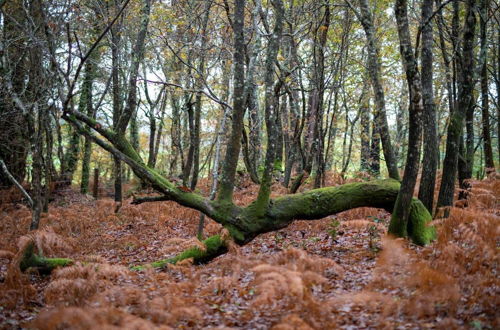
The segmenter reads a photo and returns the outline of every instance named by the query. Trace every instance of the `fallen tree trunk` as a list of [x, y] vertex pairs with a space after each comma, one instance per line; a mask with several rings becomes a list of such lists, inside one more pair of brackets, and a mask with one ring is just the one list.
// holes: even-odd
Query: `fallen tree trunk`
[[[286, 227], [295, 220], [314, 220], [359, 207], [373, 207], [392, 211], [399, 189], [399, 182], [391, 179], [366, 182], [352, 183], [334, 187], [321, 188], [299, 194], [282, 196], [271, 201], [267, 211], [261, 216], [256, 216], [255, 204], [250, 204], [247, 208], [242, 208], [232, 205], [228, 209], [210, 202], [212, 207], [219, 210], [213, 213], [219, 218], [213, 219], [223, 224], [229, 231], [232, 240], [239, 245], [245, 245], [260, 234], [277, 230]], [[174, 264], [182, 260], [193, 258], [194, 263], [203, 263], [227, 252], [226, 240], [219, 235], [215, 235], [203, 241], [205, 248], [195, 247], [188, 249], [174, 257], [151, 263], [152, 267], [161, 268], [168, 264]], [[422, 245], [428, 244], [435, 236], [434, 228], [426, 225], [433, 219], [425, 207], [418, 199], [414, 198], [411, 205], [407, 230], [408, 235], [415, 244]], [[47, 269], [62, 265], [69, 259], [54, 260], [47, 258], [39, 258], [33, 255], [23, 265], [25, 270], [30, 264], [38, 267], [42, 266]], [[135, 199], [134, 204], [170, 199], [168, 196], [156, 198]], [[145, 266], [135, 266], [133, 270], [142, 270]]]
[[[81, 113], [74, 111], [70, 115], [64, 114], [64, 118], [83, 134], [124, 162], [128, 164], [139, 178], [150, 183], [162, 196], [152, 198], [136, 199], [135, 203], [170, 200], [203, 213], [226, 228], [232, 240], [239, 245], [247, 244], [260, 234], [281, 229], [289, 225], [295, 220], [314, 220], [359, 207], [368, 207], [381, 208], [392, 213], [400, 187], [399, 181], [391, 179], [354, 183], [311, 190], [300, 194], [287, 195], [271, 200], [266, 204], [253, 202], [246, 207], [240, 207], [227, 200], [212, 200], [177, 186], [146, 165], [138, 154], [126, 139], [109, 129], [104, 128], [93, 119]], [[407, 222], [392, 222], [389, 231], [396, 236], [404, 232], [415, 244], [422, 245], [428, 244], [435, 236], [434, 228], [426, 225], [433, 219], [424, 205], [414, 197], [411, 201], [409, 218]], [[162, 267], [169, 263], [175, 263], [192, 257], [196, 263], [205, 262], [227, 251], [226, 240], [217, 235], [204, 240], [205, 249], [195, 248], [188, 249], [176, 257], [155, 262], [151, 266]], [[33, 265], [50, 269], [53, 263], [60, 265], [60, 261], [47, 258], [40, 259], [32, 253], [23, 267]], [[81, 124], [84, 123], [108, 140], [111, 144], [97, 137]], [[404, 230], [399, 226], [406, 226]]]

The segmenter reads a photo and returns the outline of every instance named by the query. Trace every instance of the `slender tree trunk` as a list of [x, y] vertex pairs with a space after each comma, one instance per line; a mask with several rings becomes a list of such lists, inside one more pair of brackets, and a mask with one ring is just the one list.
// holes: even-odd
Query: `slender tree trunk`
[[368, 89], [368, 82], [365, 78], [363, 85], [361, 98], [360, 113], [361, 135], [361, 141], [360, 166], [360, 170], [364, 172], [369, 171], [370, 167], [370, 128], [370, 109]]
[[304, 146], [303, 155], [303, 173], [299, 174], [294, 180], [290, 189], [291, 193], [295, 193], [308, 176], [312, 173], [314, 164], [316, 164], [316, 175], [319, 176], [314, 182], [315, 188], [320, 184], [323, 173], [323, 147], [324, 141], [322, 141], [323, 131], [323, 101], [325, 85], [324, 78], [324, 64], [325, 56], [324, 52], [330, 23], [330, 4], [324, 3], [325, 10], [323, 14], [320, 10], [318, 21], [315, 28], [314, 35], [313, 60], [314, 60], [313, 69], [312, 89], [309, 94], [308, 100], [307, 123], [307, 129], [305, 133], [303, 145]]
[[[300, 78], [300, 62], [298, 56], [296, 39], [293, 34], [294, 28], [292, 21], [287, 21], [289, 36], [282, 36], [285, 44], [284, 47], [287, 51], [287, 63], [290, 70], [296, 68], [298, 69], [291, 71], [290, 88], [287, 88], [287, 92], [289, 96], [290, 112], [290, 116], [288, 116], [289, 122], [288, 126], [290, 130], [289, 137], [291, 147], [287, 156], [287, 160], [285, 170], [283, 184], [287, 188], [290, 182], [294, 166], [301, 165], [299, 161], [301, 156], [301, 135], [303, 130], [302, 123], [305, 119], [303, 115], [301, 116], [300, 103], [302, 103], [302, 108], [305, 109], [305, 103], [303, 99], [302, 102], [298, 91], [298, 87], [302, 86]], [[294, 0], [289, 0], [289, 10], [291, 16], [294, 12]], [[301, 87], [301, 94], [304, 95], [304, 91]]]
[[452, 206], [453, 202], [459, 150], [460, 137], [462, 133], [465, 115], [471, 103], [473, 88], [474, 48], [473, 50], [476, 20], [475, 13], [475, 0], [467, 0], [466, 5], [466, 12], [463, 36], [463, 41], [461, 60], [459, 64], [461, 67], [459, 78], [459, 92], [457, 106], [451, 115], [450, 122], [448, 128], [445, 158], [443, 164], [443, 172], [437, 205], [437, 207], [443, 207]]
[[390, 136], [385, 107], [385, 98], [384, 91], [381, 80], [381, 73], [380, 52], [378, 42], [376, 38], [373, 17], [368, 5], [368, 0], [359, 0], [360, 14], [358, 18], [363, 26], [366, 35], [368, 52], [367, 61], [368, 72], [370, 77], [374, 93], [375, 105], [375, 118], [383, 148], [384, 156], [390, 178], [400, 179], [396, 160]]
[[[30, 133], [25, 129], [26, 123], [26, 116], [25, 109], [20, 108], [14, 101], [14, 97], [21, 97], [26, 87], [28, 68], [27, 57], [23, 54], [27, 53], [26, 36], [23, 30], [26, 20], [24, 2], [20, 0], [13, 0], [6, 3], [2, 9], [2, 39], [9, 41], [2, 45], [3, 49], [0, 55], [0, 73], [3, 80], [0, 90], [0, 157], [5, 163], [16, 180], [22, 183], [26, 175], [26, 161], [30, 146]], [[12, 184], [8, 177], [2, 172], [0, 176], [0, 187], [10, 187]], [[10, 84], [10, 88], [5, 88], [4, 82]]]
[[171, 176], [176, 175], [177, 167], [177, 163], [179, 156], [181, 159], [181, 163], [183, 163], [183, 154], [181, 140], [181, 121], [179, 101], [179, 97], [173, 93], [171, 95], [172, 121], [171, 127], [172, 145], [172, 155], [170, 161], [169, 172]]
[[[496, 72], [496, 77], [497, 75], [496, 84], [496, 89], [497, 95], [500, 95], [500, 28], [498, 28], [497, 31], [497, 51]], [[500, 102], [498, 99], [497, 101], [497, 105], [496, 109], [497, 117], [497, 138], [498, 158], [498, 162], [500, 165]], [[500, 27], [500, 22], [499, 25]]]
[[[201, 123], [202, 101], [202, 93], [197, 93], [195, 100], [195, 105], [194, 109], [195, 113], [194, 124], [195, 137], [193, 162], [190, 186], [191, 190], [195, 189], [198, 181], [200, 162], [200, 143]], [[205, 0], [204, 13], [201, 32], [201, 50], [202, 54], [198, 68], [198, 72], [199, 76], [195, 85], [197, 89], [202, 89], [202, 80], [204, 79], [205, 71], [205, 56], [207, 40], [207, 28], [210, 14], [210, 10], [213, 2], [212, 0]]]
[[[447, 97], [450, 116], [453, 111], [455, 102], [453, 88], [453, 81], [452, 74], [450, 66], [450, 60], [446, 49], [446, 45], [443, 28], [444, 24], [444, 18], [440, 10], [437, 15], [437, 23], [439, 34], [439, 41], [445, 72], [446, 81]], [[437, 7], [441, 7], [441, 0], [437, 0]]]
[[[89, 182], [90, 178], [90, 162], [92, 147], [92, 140], [86, 137], [84, 144], [84, 152], [82, 160], [82, 166], [81, 181], [80, 190], [82, 194], [88, 193]], [[97, 63], [92, 61], [94, 58], [87, 60], [86, 67], [86, 75], [89, 74], [87, 87], [88, 89], [88, 95], [86, 99], [86, 112], [89, 117], [95, 118], [96, 112], [93, 105], [92, 90], [92, 85], [96, 70]]]
[[275, 167], [275, 162], [277, 158], [278, 144], [277, 140], [279, 136], [277, 132], [278, 128], [279, 112], [279, 95], [282, 84], [281, 79], [274, 83], [275, 79], [275, 75], [274, 71], [276, 59], [280, 46], [283, 27], [283, 23], [284, 9], [282, 0], [273, 0], [272, 2], [274, 9], [275, 23], [273, 32], [268, 43], [265, 68], [265, 113], [267, 136], [267, 146], [265, 163], [258, 194], [255, 204], [255, 210], [258, 215], [263, 215], [266, 211], [268, 207], [270, 199], [273, 172]]
[[350, 163], [351, 159], [352, 150], [354, 138], [354, 128], [357, 122], [360, 117], [362, 110], [363, 112], [362, 106], [358, 109], [358, 114], [357, 112], [356, 116], [352, 122], [350, 122], [350, 126], [349, 135], [350, 136], [349, 141], [346, 158], [341, 172], [343, 176], [346, 173]]
[[424, 150], [423, 154], [422, 171], [418, 197], [427, 208], [432, 215], [434, 200], [434, 191], [435, 187], [438, 158], [438, 150], [437, 127], [436, 115], [433, 92], [433, 29], [433, 25], [430, 20], [433, 12], [433, 0], [424, 0], [421, 5], [422, 37], [421, 64], [421, 69], [422, 73], [421, 78], [423, 104]]
[[230, 138], [227, 147], [220, 186], [219, 190], [218, 201], [224, 203], [228, 203], [232, 202], [234, 182], [241, 144], [241, 134], [243, 127], [243, 120], [245, 111], [244, 92], [245, 79], [244, 64], [244, 51], [245, 46], [244, 33], [244, 16], [245, 0], [235, 0], [233, 25], [234, 39], [234, 80], [233, 107], [231, 131]]
[[375, 110], [373, 114], [372, 131], [371, 141], [370, 156], [370, 169], [372, 174], [376, 176], [380, 176], [380, 138], [379, 127], [377, 124], [378, 121], [376, 117], [380, 114]]
[[[44, 159], [44, 145], [46, 129], [46, 122], [49, 118], [48, 106], [46, 100], [44, 83], [48, 83], [43, 67], [42, 59], [43, 57], [43, 48], [38, 45], [42, 40], [41, 29], [43, 25], [43, 9], [41, 0], [36, 0], [31, 2], [28, 8], [31, 19], [29, 28], [36, 32], [30, 36], [30, 47], [28, 53], [29, 73], [29, 79], [26, 90], [26, 96], [30, 106], [30, 121], [32, 126], [28, 128], [31, 133], [32, 159], [33, 159], [32, 172], [32, 196], [33, 200], [32, 215], [30, 230], [34, 230], [38, 229], [41, 215], [44, 205], [44, 195], [44, 174], [47, 173], [47, 160]], [[45, 176], [45, 189], [49, 189], [50, 178], [46, 175]]]
[[247, 141], [244, 145], [244, 152], [246, 161], [245, 163], [251, 179], [255, 183], [259, 183], [257, 171], [261, 158], [261, 151], [262, 147], [261, 142], [262, 127], [261, 118], [258, 95], [258, 87], [256, 81], [256, 73], [258, 65], [259, 54], [261, 50], [261, 33], [259, 32], [258, 19], [261, 8], [261, 1], [256, 1], [254, 8], [252, 12], [253, 32], [255, 36], [249, 46], [249, 56], [246, 86], [246, 102], [248, 110], [248, 114], [249, 132]]
[[481, 49], [480, 53], [481, 73], [481, 97], [482, 119], [483, 146], [484, 152], [486, 173], [487, 172], [495, 171], [495, 167], [493, 157], [492, 144], [490, 131], [489, 112], [488, 72], [487, 63], [488, 56], [487, 23], [489, 4], [489, 0], [480, 0], [480, 35]]
[[130, 140], [133, 148], [137, 151], [139, 151], [139, 134], [138, 117], [137, 119], [138, 114], [136, 110], [135, 112], [132, 116], [130, 122]]
[[318, 86], [317, 95], [317, 113], [316, 120], [317, 120], [315, 136], [314, 140], [316, 145], [313, 149], [315, 152], [315, 159], [313, 160], [316, 166], [314, 181], [314, 188], [319, 188], [324, 180], [325, 171], [324, 150], [324, 129], [323, 125], [324, 103], [325, 81], [325, 52], [328, 33], [330, 25], [331, 15], [330, 2], [325, 0], [324, 4], [325, 10], [321, 21], [318, 27], [317, 40], [315, 43], [314, 52], [317, 58], [316, 60], [315, 73], [315, 85]]
[[392, 214], [389, 228], [389, 232], [400, 237], [406, 237], [411, 233], [408, 233], [408, 221], [410, 213], [410, 206], [418, 174], [420, 158], [420, 150], [422, 130], [422, 122], [423, 108], [421, 79], [411, 42], [411, 38], [409, 29], [407, 0], [396, 0], [395, 12], [400, 43], [400, 51], [408, 85], [410, 99], [409, 118], [408, 148], [405, 167], [404, 174], [399, 193]]
[[183, 185], [186, 186], [189, 184], [189, 180], [193, 165], [195, 149], [196, 141], [196, 137], [195, 122], [193, 104], [191, 101], [192, 96], [186, 92], [185, 95], [185, 107], [187, 116], [187, 120], [189, 136], [189, 146], [187, 154], [186, 159], [183, 165]]
[[[120, 33], [121, 25], [116, 25], [111, 29], [111, 33], [112, 73], [112, 86], [113, 120], [113, 128], [117, 131], [117, 127], [122, 111], [121, 87], [119, 74], [120, 66]], [[118, 157], [113, 157], [114, 193], [114, 198], [116, 202], [122, 202], [122, 164]]]
[[155, 140], [153, 146], [152, 155], [148, 159], [148, 164], [151, 168], [155, 168], [157, 162], [159, 151], [162, 135], [163, 134], [164, 122], [165, 113], [168, 97], [168, 93], [164, 91], [160, 107], [160, 111], [159, 122], [156, 134], [155, 135]]
[[43, 161], [43, 146], [42, 113], [37, 103], [35, 103], [33, 110], [34, 133], [32, 137], [32, 156], [33, 160], [32, 171], [32, 196], [33, 200], [32, 213], [32, 217], [30, 226], [30, 230], [35, 230], [39, 228], [39, 224], [43, 205], [42, 195], [43, 191], [42, 183]]
[[[229, 112], [227, 107], [223, 107], [223, 112], [220, 121], [219, 131], [217, 132], [216, 147], [212, 172], [212, 181], [209, 198], [210, 200], [214, 200], [216, 196], [217, 188], [219, 181], [220, 156], [226, 128], [226, 123], [227, 117]], [[200, 217], [198, 227], [197, 235], [198, 239], [203, 239], [203, 233], [205, 214], [200, 212]], [[229, 87], [227, 83], [225, 86]]]

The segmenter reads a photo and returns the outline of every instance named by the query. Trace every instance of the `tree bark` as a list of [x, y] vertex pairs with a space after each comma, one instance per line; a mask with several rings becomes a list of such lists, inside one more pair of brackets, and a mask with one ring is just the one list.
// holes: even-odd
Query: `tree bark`
[[434, 201], [434, 193], [438, 160], [438, 147], [436, 114], [434, 102], [433, 89], [433, 26], [430, 20], [433, 12], [433, 0], [423, 0], [421, 7], [422, 40], [421, 59], [421, 70], [422, 72], [421, 79], [423, 106], [424, 148], [422, 166], [422, 172], [418, 197], [427, 208], [432, 215]]
[[406, 237], [408, 234], [408, 220], [410, 212], [410, 206], [419, 169], [423, 106], [422, 97], [422, 88], [420, 75], [411, 42], [411, 38], [409, 29], [407, 0], [396, 0], [395, 12], [400, 43], [400, 51], [408, 85], [410, 99], [409, 120], [408, 148], [404, 173], [400, 190], [397, 198], [394, 207], [389, 228], [389, 232], [399, 237]]
[[261, 141], [262, 127], [261, 118], [258, 95], [258, 87], [256, 81], [256, 73], [258, 65], [259, 54], [261, 50], [261, 34], [259, 30], [258, 21], [259, 14], [261, 10], [261, 2], [256, 0], [252, 16], [252, 30], [254, 37], [248, 46], [248, 56], [249, 56], [245, 90], [246, 104], [248, 111], [248, 118], [249, 130], [248, 137], [243, 132], [243, 149], [245, 163], [251, 179], [256, 185], [260, 182], [257, 171], [259, 165], [261, 160], [261, 154], [262, 148]]
[[234, 37], [234, 80], [233, 107], [231, 133], [226, 152], [218, 197], [219, 202], [228, 204], [232, 202], [235, 175], [241, 146], [241, 135], [243, 127], [243, 120], [245, 111], [244, 92], [245, 79], [244, 64], [244, 53], [245, 49], [244, 30], [244, 16], [245, 0], [235, 0], [233, 27]]
[[376, 38], [373, 20], [373, 16], [369, 8], [367, 0], [359, 0], [360, 11], [357, 16], [361, 23], [365, 32], [367, 40], [367, 63], [368, 71], [371, 81], [374, 94], [376, 112], [375, 117], [376, 123], [382, 144], [384, 156], [388, 171], [389, 177], [398, 180], [400, 179], [397, 163], [391, 141], [387, 119], [385, 105], [385, 98], [383, 86], [381, 80], [381, 73], [380, 52], [378, 42]]
[[365, 78], [363, 85], [361, 98], [360, 113], [361, 134], [360, 138], [361, 140], [360, 163], [360, 170], [364, 172], [369, 171], [370, 167], [370, 128], [370, 109], [368, 89], [368, 84]]
[[[372, 207], [384, 209], [388, 211], [392, 210], [399, 191], [399, 182], [391, 179], [368, 182], [353, 183], [340, 186], [317, 189], [303, 193], [283, 196], [274, 200], [272, 205], [263, 217], [255, 218], [252, 204], [246, 208], [236, 208], [239, 229], [229, 226], [231, 237], [216, 235], [208, 238], [202, 242], [206, 248], [202, 249], [196, 247], [189, 249], [174, 257], [151, 263], [150, 267], [161, 268], [169, 264], [174, 264], [185, 259], [193, 258], [195, 263], [204, 263], [226, 252], [228, 240], [233, 239], [238, 245], [244, 245], [260, 234], [281, 229], [287, 226], [297, 219], [314, 220], [355, 208], [362, 207]], [[421, 202], [414, 198], [411, 202], [409, 222], [407, 231], [412, 239], [416, 244], [425, 245], [435, 238], [435, 231], [433, 227], [426, 225], [433, 219]], [[67, 259], [45, 258], [41, 260], [35, 260], [39, 257], [29, 252], [21, 265], [22, 270], [32, 267], [46, 267], [50, 270], [56, 267], [71, 264], [73, 260]], [[150, 202], [168, 199], [173, 196], [163, 196], [166, 198], [149, 199], [144, 201]], [[133, 270], [143, 270], [146, 265], [132, 267]], [[213, 220], [220, 222], [224, 222], [221, 217], [217, 216]]]
[[[112, 57], [111, 55], [112, 71], [112, 105], [113, 109], [112, 113], [113, 123], [113, 128], [116, 130], [118, 126], [119, 119], [121, 115], [122, 111], [121, 85], [120, 81], [119, 72], [121, 66], [120, 63], [120, 35], [121, 25], [117, 24], [111, 28], [111, 49]], [[113, 157], [113, 164], [114, 188], [114, 198], [116, 202], [122, 202], [122, 165], [120, 161], [117, 157]], [[116, 10], [118, 10], [118, 4], [116, 4]]]
[[325, 2], [322, 4], [325, 8], [324, 13], [320, 12], [314, 31], [313, 62], [313, 69], [312, 88], [308, 97], [307, 111], [306, 118], [302, 119], [307, 122], [307, 127], [304, 136], [302, 156], [303, 170], [294, 180], [290, 189], [292, 193], [296, 192], [313, 171], [313, 165], [316, 164], [316, 173], [319, 177], [314, 184], [316, 188], [320, 182], [323, 171], [323, 146], [324, 142], [322, 138], [323, 134], [323, 102], [325, 85], [324, 76], [325, 72], [324, 68], [325, 54], [324, 54], [330, 22], [330, 4]]
[[[191, 190], [195, 189], [198, 181], [200, 161], [200, 143], [201, 123], [202, 101], [202, 93], [197, 93], [195, 100], [195, 105], [194, 109], [195, 113], [194, 124], [194, 131], [195, 139], [192, 172], [190, 186]], [[204, 13], [201, 30], [201, 53], [202, 53], [197, 71], [198, 76], [195, 85], [196, 89], [201, 89], [205, 73], [205, 56], [207, 40], [207, 28], [210, 14], [210, 10], [213, 2], [212, 0], [205, 0]]]
[[463, 36], [463, 43], [460, 64], [461, 68], [459, 77], [459, 92], [457, 106], [451, 115], [447, 133], [446, 152], [443, 164], [443, 172], [437, 205], [437, 207], [447, 207], [452, 206], [453, 202], [457, 169], [460, 137], [463, 130], [464, 120], [467, 110], [470, 106], [472, 98], [473, 87], [474, 49], [474, 40], [476, 20], [475, 13], [475, 0], [467, 0], [466, 5], [466, 12]]
[[260, 215], [266, 212], [270, 200], [273, 172], [275, 168], [275, 161], [277, 157], [278, 145], [277, 121], [279, 120], [279, 94], [282, 84], [280, 79], [275, 85], [274, 71], [276, 59], [280, 46], [281, 37], [283, 28], [283, 23], [284, 9], [282, 0], [273, 0], [272, 4], [275, 10], [275, 23], [273, 32], [268, 43], [266, 59], [265, 84], [265, 116], [267, 135], [267, 147], [264, 168], [257, 198], [255, 204], [255, 210]]
[[380, 138], [379, 127], [377, 124], [378, 121], [376, 117], [380, 114], [375, 110], [373, 114], [372, 129], [371, 141], [370, 154], [370, 170], [373, 175], [378, 176], [380, 175]]
[[481, 49], [480, 53], [481, 73], [481, 97], [482, 119], [483, 146], [484, 150], [485, 164], [486, 172], [494, 172], [495, 168], [493, 156], [492, 143], [490, 131], [489, 113], [488, 70], [487, 66], [488, 60], [487, 22], [489, 5], [489, 0], [480, 0], [480, 37]]
[[[89, 138], [85, 138], [84, 147], [84, 152], [82, 160], [82, 168], [81, 179], [80, 192], [85, 195], [88, 191], [90, 173], [90, 162], [92, 147], [92, 142]], [[86, 84], [87, 91], [86, 104], [85, 104], [87, 115], [91, 117], [95, 118], [96, 112], [93, 105], [92, 92], [92, 86], [97, 64], [89, 59], [86, 64], [86, 78], [87, 86]]]
[[[13, 0], [5, 3], [2, 16], [3, 20], [3, 37], [6, 42], [0, 58], [0, 76], [2, 88], [0, 88], [0, 158], [2, 158], [16, 180], [22, 183], [26, 175], [26, 162], [30, 144], [28, 131], [25, 129], [26, 117], [25, 109], [20, 108], [18, 104], [14, 101], [14, 97], [21, 97], [26, 87], [28, 68], [27, 57], [24, 55], [27, 51], [25, 31], [22, 30], [26, 20], [25, 9], [21, 0]], [[0, 173], [0, 187], [9, 187], [13, 184], [4, 173]], [[9, 84], [9, 88], [4, 88]]]

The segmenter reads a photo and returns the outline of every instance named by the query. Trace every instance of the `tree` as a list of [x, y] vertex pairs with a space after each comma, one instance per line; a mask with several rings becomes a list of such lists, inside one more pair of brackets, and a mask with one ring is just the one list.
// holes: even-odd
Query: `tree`
[[420, 29], [422, 38], [421, 61], [421, 78], [423, 109], [423, 124], [424, 130], [423, 134], [424, 148], [422, 164], [422, 175], [419, 188], [419, 193], [418, 197], [431, 213], [433, 212], [434, 196], [434, 191], [436, 179], [436, 174], [438, 162], [438, 148], [437, 129], [436, 114], [433, 96], [433, 27], [432, 22], [433, 0], [423, 0], [421, 7], [421, 25]]
[[488, 72], [487, 63], [488, 56], [487, 23], [489, 4], [489, 0], [480, 0], [480, 42], [481, 46], [480, 51], [480, 60], [479, 60], [481, 71], [481, 77], [480, 81], [481, 87], [481, 99], [482, 121], [482, 126], [483, 144], [485, 159], [486, 172], [494, 171], [495, 167], [494, 163], [492, 147], [492, 141], [490, 131], [489, 96]]
[[474, 84], [473, 81], [474, 56], [474, 45], [476, 18], [475, 13], [475, 8], [476, 4], [474, 0], [468, 0], [466, 3], [466, 12], [463, 33], [462, 49], [458, 63], [460, 67], [459, 74], [459, 86], [457, 106], [451, 115], [447, 133], [446, 152], [443, 164], [443, 171], [437, 205], [437, 207], [445, 207], [452, 206], [454, 194], [456, 176], [458, 164], [459, 144], [461, 135], [463, 130], [464, 121], [467, 111], [471, 105], [472, 96]]
[[405, 169], [402, 183], [392, 214], [389, 232], [397, 236], [402, 237], [408, 236], [408, 221], [410, 213], [410, 206], [418, 174], [420, 157], [420, 143], [422, 128], [422, 116], [423, 112], [422, 89], [420, 74], [412, 46], [409, 28], [407, 2], [406, 0], [397, 0], [395, 6], [395, 12], [400, 43], [400, 51], [408, 85], [410, 98], [409, 115], [409, 123], [408, 146]]
[[[132, 53], [132, 58], [130, 66], [130, 70], [126, 87], [127, 91], [125, 106], [122, 111], [121, 106], [120, 85], [118, 76], [119, 38], [119, 31], [112, 32], [113, 86], [113, 119], [114, 129], [121, 138], [125, 139], [126, 130], [132, 118], [136, 116], [137, 102], [137, 83], [140, 64], [142, 63], [145, 51], [145, 40], [149, 22], [149, 18], [151, 7], [151, 0], [144, 0], [141, 12], [141, 19], [140, 28], [133, 46]], [[115, 202], [122, 202], [122, 170], [120, 161], [115, 156]]]
[[[0, 73], [1, 85], [8, 88], [0, 88], [0, 158], [4, 160], [5, 164], [16, 180], [22, 182], [26, 174], [26, 161], [29, 150], [29, 137], [23, 125], [26, 119], [27, 114], [16, 100], [21, 101], [28, 71], [27, 66], [27, 60], [23, 53], [27, 51], [26, 39], [24, 35], [23, 27], [26, 18], [22, 0], [10, 1], [2, 8], [4, 15], [3, 27], [5, 46], [0, 63]], [[0, 173], [0, 187], [9, 187], [13, 184], [4, 173]]]
[[355, 10], [356, 15], [361, 23], [365, 32], [367, 40], [367, 66], [374, 94], [375, 105], [376, 111], [374, 116], [377, 127], [377, 133], [379, 134], [382, 144], [385, 159], [390, 178], [398, 180], [400, 179], [395, 156], [390, 136], [385, 107], [385, 98], [384, 91], [381, 80], [381, 74], [380, 51], [376, 37], [372, 14], [368, 6], [368, 0], [359, 0], [359, 11]]
[[[228, 231], [231, 238], [237, 243], [242, 245], [248, 243], [259, 234], [283, 228], [296, 219], [317, 219], [352, 208], [364, 206], [377, 207], [392, 210], [400, 194], [399, 182], [392, 180], [357, 183], [312, 190], [304, 193], [288, 195], [275, 199], [270, 199], [270, 178], [274, 156], [271, 149], [266, 155], [266, 165], [261, 187], [255, 201], [246, 207], [235, 206], [232, 199], [233, 189], [240, 144], [244, 111], [244, 61], [243, 57], [244, 37], [243, 31], [244, 23], [243, 16], [245, 0], [237, 0], [235, 4], [233, 25], [234, 33], [234, 76], [232, 122], [232, 129], [226, 153], [218, 199], [212, 201], [196, 193], [187, 191], [176, 185], [145, 164], [140, 156], [123, 135], [100, 124], [92, 118], [75, 110], [68, 109], [64, 117], [78, 130], [117, 158], [127, 163], [138, 177], [150, 183], [154, 189], [163, 195], [138, 199], [134, 203], [164, 200], [172, 200], [180, 204], [197, 210], [223, 225]], [[433, 229], [425, 225], [432, 218], [420, 201], [415, 199], [408, 201], [407, 218], [405, 236], [409, 235], [417, 244], [427, 244], [433, 238]], [[187, 257], [194, 257], [198, 261], [210, 259], [226, 250], [225, 242], [227, 238], [217, 235], [204, 241], [207, 246], [207, 251], [197, 250], [195, 256], [193, 251], [188, 251], [174, 261]], [[279, 36], [281, 32], [280, 16], [283, 9], [280, 1], [275, 1], [275, 26], [267, 56], [267, 84], [271, 84], [273, 79], [269, 78], [273, 73], [272, 67], [277, 53]], [[277, 114], [276, 86], [268, 88], [267, 119], [270, 124]], [[87, 131], [85, 126], [100, 134], [101, 138]], [[272, 136], [267, 139], [273, 143]]]

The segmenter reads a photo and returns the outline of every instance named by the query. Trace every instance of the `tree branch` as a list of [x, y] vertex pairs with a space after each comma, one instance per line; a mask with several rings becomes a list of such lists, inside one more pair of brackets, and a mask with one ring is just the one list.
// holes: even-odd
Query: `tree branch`
[[138, 197], [134, 196], [133, 200], [131, 203], [131, 204], [136, 205], [149, 202], [166, 201], [171, 201], [172, 199], [171, 197], [164, 195], [162, 196], [156, 196]]
[[84, 64], [89, 57], [91, 53], [95, 50], [100, 42], [109, 31], [114, 24], [121, 15], [128, 4], [129, 4], [130, 0], [125, 0], [123, 5], [117, 14], [114, 18], [106, 27], [101, 33], [97, 39], [92, 45], [86, 53], [80, 62], [76, 70], [74, 78], [72, 82], [69, 87], [66, 99], [63, 105], [63, 111], [66, 111], [69, 103], [73, 96], [73, 91], [82, 68]]
[[2, 159], [0, 159], [0, 167], [12, 183], [18, 188], [28, 201], [30, 207], [33, 207], [33, 201], [31, 197], [18, 181], [17, 181], [9, 171], [6, 165]]

